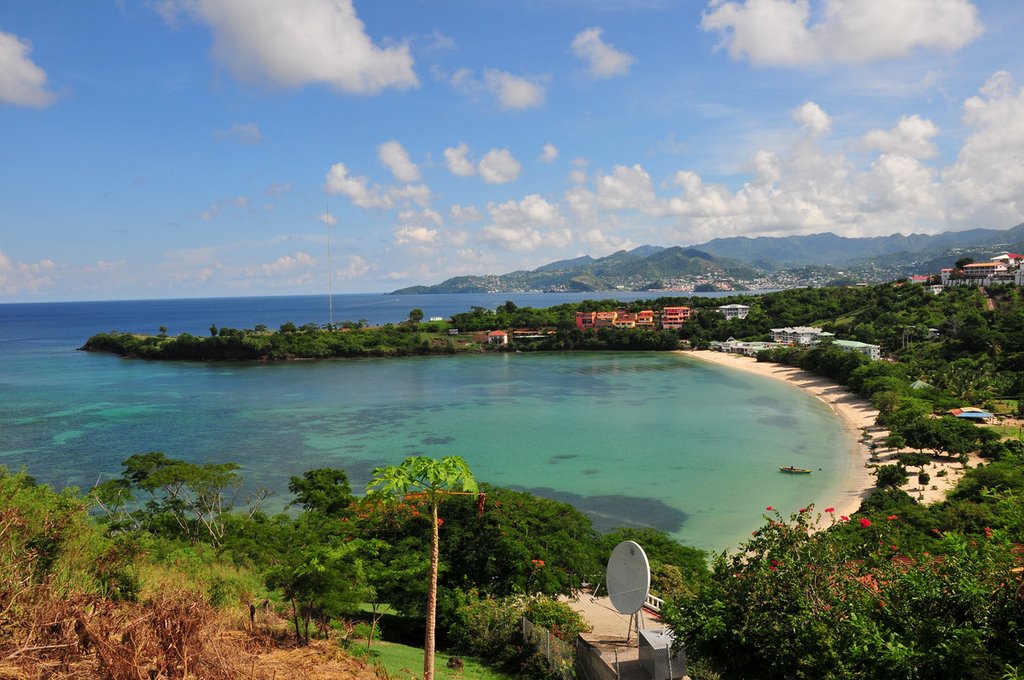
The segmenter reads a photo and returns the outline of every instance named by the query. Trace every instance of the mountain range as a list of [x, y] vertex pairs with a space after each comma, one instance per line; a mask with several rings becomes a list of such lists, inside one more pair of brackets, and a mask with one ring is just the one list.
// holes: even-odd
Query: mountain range
[[870, 237], [845, 237], [830, 233], [780, 237], [724, 237], [691, 247], [646, 245], [595, 259], [589, 255], [552, 262], [534, 269], [491, 275], [454, 277], [435, 285], [421, 285], [395, 290], [393, 294], [507, 292], [531, 290], [558, 291], [647, 290], [735, 290], [858, 282], [879, 282], [913, 274], [931, 274], [965, 256], [982, 261], [1002, 251], [1024, 251], [1024, 223], [1006, 230], [978, 229], [929, 235], [919, 234]]

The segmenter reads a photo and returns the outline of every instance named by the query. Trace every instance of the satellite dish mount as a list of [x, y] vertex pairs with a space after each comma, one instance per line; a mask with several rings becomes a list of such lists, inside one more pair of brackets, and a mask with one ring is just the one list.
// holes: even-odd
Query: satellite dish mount
[[615, 546], [608, 561], [606, 577], [606, 586], [613, 606], [619, 613], [631, 615], [626, 639], [628, 643], [634, 627], [639, 628], [643, 620], [639, 613], [647, 600], [650, 587], [650, 568], [648, 559], [642, 547], [634, 541], [624, 541]]

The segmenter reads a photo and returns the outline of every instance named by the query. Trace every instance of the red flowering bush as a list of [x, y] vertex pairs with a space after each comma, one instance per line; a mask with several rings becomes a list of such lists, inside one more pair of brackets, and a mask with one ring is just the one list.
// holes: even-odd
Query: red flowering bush
[[1024, 659], [1024, 649], [1015, 643], [1024, 627], [1024, 600], [1021, 575], [1013, 570], [1019, 563], [1010, 541], [992, 530], [965, 535], [951, 531], [926, 539], [934, 552], [919, 549], [904, 522], [874, 522], [864, 516], [852, 525], [833, 519], [829, 529], [815, 532], [816, 520], [808, 507], [786, 519], [776, 512], [734, 555], [719, 554], [712, 564], [712, 577], [697, 592], [681, 595], [661, 613], [689, 654], [725, 677], [790, 678], [879, 678], [1000, 677], [1006, 664], [1019, 665]]

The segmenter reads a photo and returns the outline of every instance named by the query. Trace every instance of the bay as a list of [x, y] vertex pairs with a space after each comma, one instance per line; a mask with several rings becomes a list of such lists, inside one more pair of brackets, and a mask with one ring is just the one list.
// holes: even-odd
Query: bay
[[[600, 529], [622, 525], [655, 526], [694, 546], [718, 549], [734, 546], [757, 525], [766, 504], [794, 510], [814, 498], [826, 503], [845, 481], [847, 437], [826, 405], [781, 383], [696, 362], [674, 353], [589, 353], [495, 354], [263, 364], [146, 362], [75, 351], [90, 334], [111, 329], [153, 333], [163, 324], [172, 332], [205, 333], [210, 324], [237, 327], [326, 321], [326, 297], [292, 297], [0, 305], [0, 463], [13, 470], [24, 466], [43, 483], [84, 487], [119, 473], [119, 462], [131, 454], [155, 449], [194, 462], [233, 460], [241, 465], [248, 491], [263, 486], [276, 491], [276, 508], [286, 502], [288, 478], [313, 467], [344, 467], [360, 489], [376, 465], [396, 463], [408, 455], [462, 455], [481, 480], [570, 501], [592, 516]], [[547, 306], [584, 298], [582, 294], [410, 295], [334, 295], [334, 320], [400, 321], [416, 306], [428, 316], [447, 316], [475, 305], [492, 308], [508, 299], [520, 305]], [[813, 468], [811, 477], [779, 475], [779, 464]]]

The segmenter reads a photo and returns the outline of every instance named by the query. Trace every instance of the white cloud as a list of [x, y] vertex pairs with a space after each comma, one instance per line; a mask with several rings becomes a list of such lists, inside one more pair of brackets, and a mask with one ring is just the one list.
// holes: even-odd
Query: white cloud
[[269, 277], [278, 276], [284, 273], [291, 272], [298, 269], [311, 267], [317, 265], [317, 260], [305, 252], [297, 251], [294, 256], [290, 255], [283, 256], [271, 263], [261, 264], [258, 269], [259, 273]]
[[826, 62], [858, 63], [905, 57], [919, 49], [953, 51], [962, 48], [980, 35], [983, 29], [978, 16], [978, 10], [970, 0], [807, 0], [711, 0], [701, 23], [703, 29], [722, 33], [720, 43], [734, 59], [748, 58], [753, 64], [763, 66], [798, 66]]
[[226, 130], [218, 130], [215, 134], [216, 139], [229, 139], [242, 144], [257, 144], [263, 141], [262, 133], [259, 127], [256, 123], [245, 123], [247, 124], [234, 123], [230, 129]]
[[47, 90], [47, 74], [29, 58], [31, 44], [10, 33], [0, 32], [0, 103], [22, 106], [43, 107], [53, 103], [57, 96]]
[[586, 29], [575, 36], [571, 46], [573, 54], [587, 63], [590, 75], [596, 78], [608, 78], [628, 73], [630, 67], [635, 60], [634, 56], [616, 49], [611, 45], [602, 40], [603, 29], [595, 27]]
[[448, 168], [451, 173], [458, 176], [470, 176], [476, 174], [476, 169], [474, 165], [467, 157], [469, 150], [468, 144], [461, 143], [456, 147], [446, 148], [443, 153]]
[[814, 102], [808, 101], [803, 104], [792, 112], [793, 119], [801, 124], [809, 133], [814, 135], [825, 134], [829, 132], [831, 127], [831, 118]]
[[352, 255], [348, 257], [348, 264], [344, 269], [336, 270], [336, 278], [347, 280], [361, 279], [371, 272], [372, 267], [368, 261], [362, 257], [357, 255]]
[[638, 163], [630, 167], [616, 165], [611, 174], [600, 174], [596, 179], [597, 201], [602, 208], [619, 210], [629, 208], [650, 212], [655, 207], [655, 197], [653, 184], [650, 176]]
[[542, 247], [563, 248], [571, 241], [572, 233], [566, 226], [557, 206], [548, 202], [539, 195], [533, 194], [525, 197], [519, 202], [512, 200], [499, 204], [488, 204], [488, 210], [493, 222], [482, 229], [482, 238], [506, 250], [519, 251], [530, 251]]
[[546, 163], [551, 163], [557, 159], [559, 155], [559, 150], [555, 145], [548, 143], [543, 146], [542, 153], [539, 158], [540, 161]]
[[976, 221], [986, 224], [1018, 223], [1024, 213], [1024, 148], [1024, 88], [1018, 88], [1009, 73], [1002, 71], [994, 74], [980, 90], [981, 95], [967, 99], [963, 107], [963, 122], [975, 130], [966, 138], [954, 164], [943, 173], [943, 179], [952, 191], [951, 218], [966, 224]]
[[508, 149], [492, 149], [483, 157], [478, 166], [478, 171], [482, 179], [488, 184], [502, 184], [511, 182], [517, 179], [521, 170], [521, 165], [512, 155]]
[[394, 232], [394, 242], [398, 245], [410, 244], [417, 245], [437, 245], [439, 233], [436, 229], [430, 229], [421, 225], [410, 226], [406, 225]]
[[462, 206], [458, 204], [453, 204], [449, 211], [453, 219], [461, 223], [480, 221], [483, 217], [479, 210], [474, 206]]
[[378, 157], [381, 163], [391, 171], [396, 180], [407, 182], [419, 181], [420, 173], [416, 164], [411, 161], [406, 151], [400, 142], [393, 140], [380, 145], [378, 149]]
[[338, 220], [337, 218], [329, 213], [325, 212], [320, 214], [316, 216], [316, 220], [327, 226], [333, 226], [337, 224]]
[[901, 117], [895, 128], [891, 130], [882, 130], [878, 129], [868, 132], [862, 139], [862, 148], [900, 154], [908, 157], [923, 159], [935, 157], [938, 153], [936, 146], [931, 140], [941, 131], [934, 123], [915, 114]]
[[346, 196], [357, 206], [364, 208], [390, 208], [393, 204], [389, 197], [383, 195], [381, 189], [376, 186], [370, 186], [368, 181], [364, 176], [350, 176], [347, 168], [343, 163], [337, 163], [331, 167], [325, 180], [324, 189], [330, 194], [341, 194]]
[[233, 0], [177, 0], [176, 4], [166, 1], [159, 9], [165, 17], [176, 10], [184, 11], [206, 24], [212, 30], [214, 41], [212, 52], [215, 59], [242, 80], [253, 82], [263, 81], [281, 87], [300, 87], [312, 83], [324, 83], [338, 90], [355, 94], [373, 94], [390, 87], [402, 89], [419, 85], [407, 44], [381, 48], [373, 44], [355, 10], [351, 0]]
[[12, 262], [4, 252], [0, 250], [0, 293], [7, 294], [13, 294], [25, 291], [37, 291], [54, 283], [53, 274], [56, 268], [55, 263], [49, 259], [43, 259], [35, 263]]
[[485, 74], [485, 87], [496, 96], [501, 108], [512, 110], [521, 110], [543, 106], [545, 98], [545, 88], [541, 85], [526, 78], [502, 71], [493, 69], [488, 69]]

